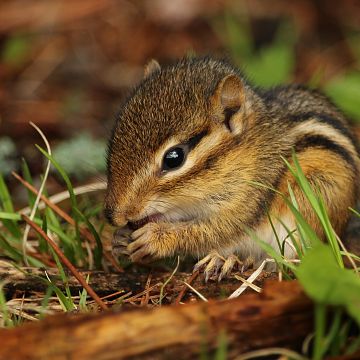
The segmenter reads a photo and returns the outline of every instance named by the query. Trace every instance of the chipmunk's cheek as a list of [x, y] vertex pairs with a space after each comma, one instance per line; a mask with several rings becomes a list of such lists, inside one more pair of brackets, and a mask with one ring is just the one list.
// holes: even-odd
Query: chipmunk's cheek
[[162, 232], [159, 224], [155, 223], [149, 223], [137, 230], [132, 233], [131, 238], [134, 241], [127, 246], [127, 250], [130, 256], [130, 259], [134, 262], [139, 262], [146, 263], [155, 259], [161, 257], [160, 250], [160, 237]]

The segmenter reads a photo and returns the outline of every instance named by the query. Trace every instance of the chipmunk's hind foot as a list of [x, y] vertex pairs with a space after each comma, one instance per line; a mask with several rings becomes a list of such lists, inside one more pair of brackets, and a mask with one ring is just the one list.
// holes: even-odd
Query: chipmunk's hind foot
[[193, 272], [200, 270], [199, 271], [204, 273], [206, 283], [210, 279], [220, 281], [224, 278], [229, 276], [233, 270], [237, 270], [243, 272], [253, 264], [253, 259], [249, 258], [242, 262], [236, 255], [232, 254], [226, 257], [221, 256], [218, 252], [214, 250], [205, 257], [195, 264]]

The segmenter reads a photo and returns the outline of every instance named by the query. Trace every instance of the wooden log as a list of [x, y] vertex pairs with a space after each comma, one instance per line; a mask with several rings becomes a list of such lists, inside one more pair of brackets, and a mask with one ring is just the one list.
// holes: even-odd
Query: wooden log
[[268, 347], [283, 346], [290, 348], [297, 348], [312, 328], [312, 320], [313, 306], [296, 281], [279, 283], [271, 281], [267, 283], [264, 293], [258, 294], [248, 294], [232, 300], [201, 302], [185, 305], [169, 306], [118, 313], [108, 312], [97, 314], [67, 316], [63, 315], [49, 317], [40, 322], [32, 323], [10, 330], [0, 330], [0, 359], [50, 359], [54, 360], [67, 359], [124, 359], [132, 357], [139, 359], [160, 359], [171, 356], [175, 359], [197, 359], [202, 346], [209, 351], [215, 348], [221, 332], [225, 333], [231, 358], [246, 351]]

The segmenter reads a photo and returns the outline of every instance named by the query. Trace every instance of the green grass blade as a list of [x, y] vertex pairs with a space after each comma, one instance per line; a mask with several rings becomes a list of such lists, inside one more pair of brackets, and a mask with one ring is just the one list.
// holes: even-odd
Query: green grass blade
[[284, 200], [287, 204], [294, 216], [297, 222], [300, 226], [303, 232], [304, 240], [305, 243], [310, 242], [313, 247], [316, 244], [321, 243], [321, 241], [314, 230], [311, 227], [304, 218], [302, 214], [296, 209], [288, 199], [284, 198]]
[[287, 261], [269, 244], [258, 237], [256, 233], [252, 230], [250, 229], [246, 229], [245, 231], [266, 253], [273, 258], [276, 262], [281, 264], [293, 271], [295, 270], [295, 265]]
[[101, 269], [102, 268], [102, 264], [103, 250], [102, 242], [98, 233], [95, 228], [86, 216], [79, 211], [81, 210], [75, 209], [76, 213], [77, 212], [79, 217], [85, 222], [87, 226], [94, 238], [96, 242], [96, 246], [94, 249], [93, 254], [94, 252], [94, 257], [95, 265], [97, 269]]
[[315, 360], [322, 360], [325, 348], [324, 350], [324, 338], [326, 322], [326, 308], [324, 304], [317, 303], [316, 305], [315, 303], [315, 333], [314, 344], [313, 355], [312, 359]]
[[[33, 185], [33, 181], [30, 170], [27, 163], [25, 159], [23, 157], [22, 162], [22, 167], [21, 165], [22, 171], [22, 175], [25, 181], [26, 181], [30, 184]], [[36, 199], [36, 195], [31, 191], [27, 189], [29, 207], [32, 208], [33, 208]]]
[[[88, 311], [87, 302], [87, 291], [84, 287], [80, 293], [79, 291], [79, 307], [82, 312], [86, 312]], [[86, 282], [87, 284], [89, 283], [90, 275], [89, 273], [86, 278]]]
[[335, 309], [330, 329], [324, 340], [324, 347], [323, 351], [324, 355], [330, 348], [331, 355], [335, 356], [339, 354], [341, 348], [333, 346], [337, 343], [336, 339], [338, 334], [340, 330], [341, 322], [343, 311], [341, 308], [336, 308], [338, 309]]
[[21, 252], [11, 245], [10, 244], [6, 238], [1, 234], [0, 235], [0, 254], [2, 254], [9, 257], [14, 261], [18, 263], [19, 263], [22, 261], [23, 257]]
[[49, 285], [47, 289], [41, 302], [41, 307], [43, 311], [43, 313], [41, 313], [39, 317], [42, 318], [44, 317], [45, 311], [48, 306], [50, 299], [54, 291], [53, 286]]
[[[288, 234], [287, 238], [290, 238], [291, 241], [293, 246], [294, 246], [296, 253], [296, 254], [300, 260], [303, 256], [302, 250], [300, 248], [298, 242], [295, 237], [294, 234], [294, 232], [288, 228], [284, 222], [280, 219], [278, 219], [278, 220], [284, 228]], [[283, 241], [283, 245], [285, 248], [286, 242], [286, 237]], [[283, 249], [283, 253], [285, 253], [284, 251]]]
[[[63, 267], [57, 255], [53, 249], [51, 248], [50, 250], [55, 261], [61, 278], [64, 284], [67, 297], [64, 296], [65, 300], [62, 297], [62, 300], [67, 309], [68, 309], [72, 310], [76, 308], [72, 298], [71, 292], [68, 283], [69, 283], [67, 275], [66, 275]], [[64, 295], [61, 291], [59, 292]]]
[[[311, 246], [310, 242], [307, 239], [306, 234], [300, 223], [297, 222], [297, 228], [299, 236], [300, 241], [302, 245], [303, 251], [304, 251]], [[293, 190], [290, 183], [288, 183], [288, 189], [290, 196], [290, 200], [296, 210], [300, 213], [300, 212], [297, 200]]]
[[217, 341], [217, 347], [216, 352], [214, 356], [214, 360], [225, 360], [228, 358], [227, 356], [228, 340], [225, 331], [220, 331]]
[[70, 197], [71, 207], [74, 215], [75, 225], [75, 233], [76, 235], [74, 240], [72, 240], [73, 249], [77, 252], [75, 257], [80, 261], [85, 259], [85, 254], [83, 250], [80, 235], [79, 228], [79, 224], [78, 211], [77, 213], [78, 206], [75, 194], [70, 179], [63, 168], [61, 166], [46, 150], [42, 148], [38, 145], [36, 145], [37, 149], [47, 158], [60, 174], [64, 181], [68, 190]]
[[3, 176], [0, 173], [0, 198], [2, 205], [3, 209], [8, 212], [14, 212], [14, 207], [12, 203], [11, 197], [7, 186], [5, 183]]
[[[0, 210], [4, 210], [4, 212], [11, 213], [15, 213], [14, 208], [9, 191], [5, 183], [3, 176], [0, 173]], [[14, 237], [16, 237], [20, 238], [21, 236], [21, 232], [18, 226], [18, 224], [10, 219], [3, 218], [2, 220], [3, 224]]]
[[322, 215], [321, 217], [324, 230], [329, 243], [335, 256], [340, 267], [342, 268], [346, 267], [344, 265], [343, 259], [341, 255], [341, 250], [334, 230], [333, 229], [322, 198], [320, 196], [319, 198], [319, 202]]
[[47, 158], [56, 169], [59, 173], [63, 179], [66, 185], [69, 192], [70, 198], [71, 203], [73, 208], [77, 208], [77, 203], [75, 194], [70, 180], [66, 173], [57, 161], [44, 149], [38, 145], [36, 145], [37, 149]]
[[345, 355], [350, 355], [354, 353], [355, 352], [360, 349], [360, 335], [358, 335], [347, 347], [345, 353]]
[[321, 224], [327, 239], [330, 244], [338, 263], [340, 267], [344, 267], [339, 245], [337, 241], [336, 235], [333, 229], [328, 215], [326, 209], [325, 204], [323, 200], [319, 194], [315, 193], [305, 175], [302, 170], [294, 151], [292, 155], [292, 160], [294, 164], [294, 169], [290, 164], [285, 158], [284, 160], [290, 171], [295, 178], [303, 193], [305, 195], [318, 218]]
[[51, 163], [56, 169], [59, 173], [63, 179], [66, 185], [69, 192], [71, 204], [72, 209], [74, 213], [75, 227], [76, 235], [75, 239], [76, 243], [76, 247], [74, 247], [80, 260], [85, 259], [85, 254], [82, 248], [82, 246], [79, 229], [79, 220], [77, 216], [78, 213], [75, 211], [78, 207], [76, 198], [70, 179], [64, 170], [58, 162], [45, 150], [38, 145], [35, 145], [38, 149]]
[[51, 283], [49, 285], [55, 293], [58, 298], [59, 301], [61, 306], [62, 306], [63, 310], [69, 312], [74, 310], [75, 309], [72, 303], [63, 293], [60, 289]]
[[11, 319], [10, 314], [8, 310], [8, 305], [7, 307], [6, 298], [3, 289], [4, 283], [0, 283], [0, 312], [2, 315], [3, 320], [5, 327], [13, 327], [14, 325], [13, 321]]
[[282, 256], [284, 256], [284, 249], [282, 248], [280, 240], [274, 225], [270, 215], [271, 214], [267, 213], [267, 216], [271, 227], [275, 237], [279, 250]]
[[292, 174], [296, 180], [296, 181], [309, 201], [316, 214], [320, 214], [321, 213], [320, 208], [318, 203], [318, 199], [305, 176], [301, 168], [296, 156], [295, 152], [293, 152], [292, 158], [294, 165], [294, 169], [289, 162], [284, 157], [283, 160]]
[[2, 221], [7, 220], [20, 221], [22, 220], [20, 215], [16, 213], [1, 211], [0, 212], [0, 219], [2, 219]]

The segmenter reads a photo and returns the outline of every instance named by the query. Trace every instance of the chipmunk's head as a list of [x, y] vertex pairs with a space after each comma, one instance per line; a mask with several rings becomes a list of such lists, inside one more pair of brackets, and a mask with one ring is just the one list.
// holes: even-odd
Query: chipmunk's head
[[227, 176], [233, 160], [225, 155], [235, 148], [241, 135], [256, 119], [256, 114], [261, 111], [261, 100], [233, 67], [223, 62], [209, 59], [186, 59], [171, 67], [161, 69], [157, 62], [153, 61], [146, 67], [144, 80], [137, 86], [123, 108], [115, 125], [108, 149], [108, 186], [105, 203], [105, 212], [108, 218], [114, 225], [121, 226], [131, 222], [139, 227], [150, 221], [164, 221], [177, 222], [207, 216], [232, 196]]

